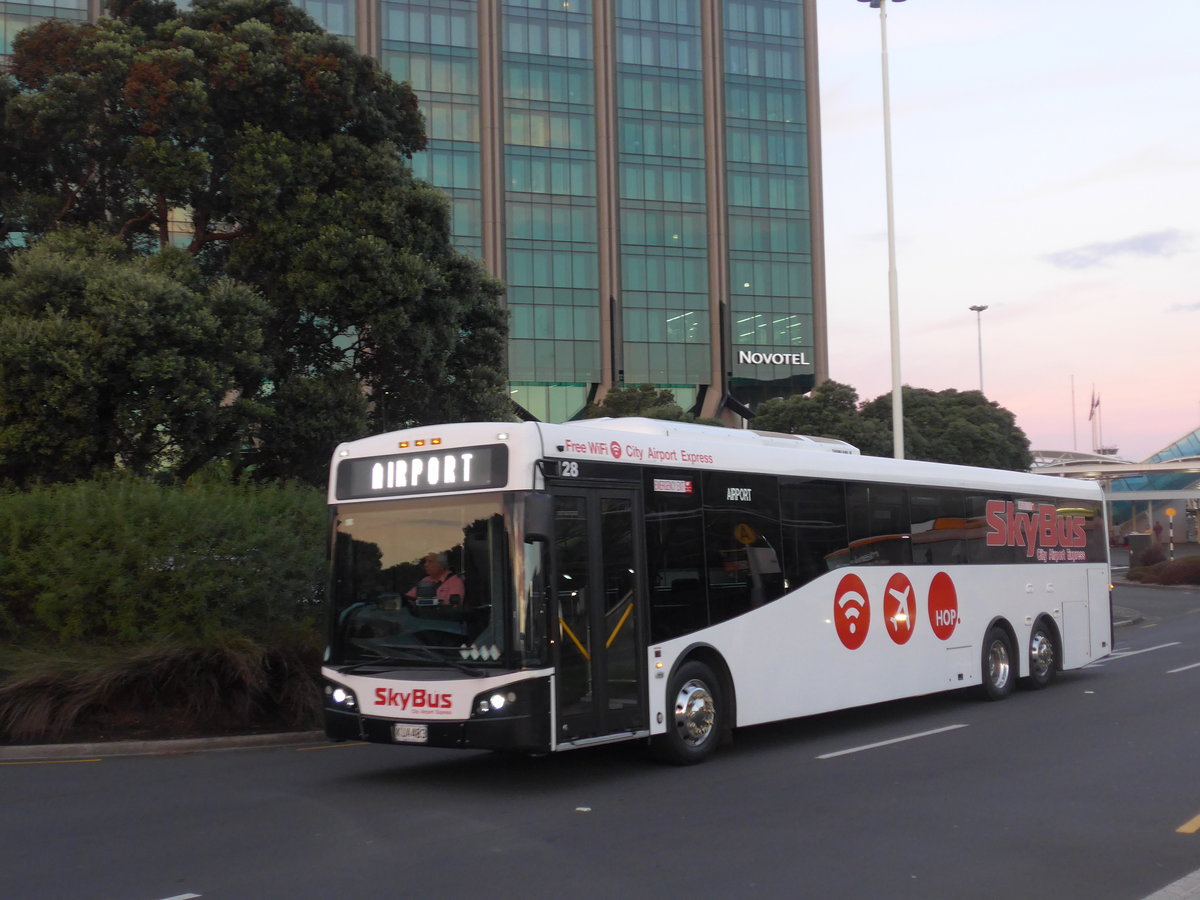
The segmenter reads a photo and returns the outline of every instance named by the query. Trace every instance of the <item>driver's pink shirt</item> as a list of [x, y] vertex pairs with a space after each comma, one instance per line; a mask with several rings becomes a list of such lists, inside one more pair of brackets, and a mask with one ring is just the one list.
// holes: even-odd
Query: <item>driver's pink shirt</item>
[[[453, 573], [446, 573], [441, 580], [432, 576], [425, 576], [421, 582], [436, 582], [437, 586], [435, 595], [440, 604], [449, 604], [451, 597], [457, 595], [461, 601], [465, 596], [465, 585], [461, 577]], [[415, 587], [405, 595], [414, 599], [418, 593]]]

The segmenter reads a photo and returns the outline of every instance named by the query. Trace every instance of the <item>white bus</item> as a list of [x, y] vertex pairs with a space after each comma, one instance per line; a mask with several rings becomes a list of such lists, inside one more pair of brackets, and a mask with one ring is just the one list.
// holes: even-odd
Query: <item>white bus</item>
[[334, 454], [329, 491], [332, 510], [330, 634], [323, 671], [325, 729], [331, 739], [544, 753], [622, 740], [647, 739], [661, 757], [681, 764], [700, 762], [735, 728], [968, 686], [998, 700], [1021, 679], [1033, 689], [1048, 685], [1059, 670], [1084, 666], [1111, 652], [1112, 632], [1106, 516], [1100, 489], [1090, 483], [1014, 472], [870, 457], [839, 441], [631, 418], [566, 423], [459, 424], [417, 428], [341, 444]]

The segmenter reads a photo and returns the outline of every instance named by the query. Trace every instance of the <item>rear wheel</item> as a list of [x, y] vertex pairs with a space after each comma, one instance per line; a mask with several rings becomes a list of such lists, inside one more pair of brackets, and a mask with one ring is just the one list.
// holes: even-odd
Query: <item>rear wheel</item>
[[987, 698], [991, 700], [999, 700], [1008, 696], [1012, 691], [1015, 683], [1016, 673], [1013, 664], [1015, 657], [1012, 642], [1007, 632], [999, 626], [993, 626], [988, 632], [985, 638], [981, 655], [982, 685]]
[[1052, 631], [1040, 620], [1032, 630], [1029, 646], [1029, 675], [1023, 683], [1031, 689], [1041, 689], [1046, 687], [1054, 680], [1058, 666], [1058, 655], [1057, 646]]
[[719, 683], [708, 666], [694, 660], [681, 665], [671, 680], [667, 694], [667, 732], [654, 738], [653, 747], [656, 756], [663, 761], [679, 765], [691, 765], [703, 761], [713, 752], [718, 744], [725, 714]]

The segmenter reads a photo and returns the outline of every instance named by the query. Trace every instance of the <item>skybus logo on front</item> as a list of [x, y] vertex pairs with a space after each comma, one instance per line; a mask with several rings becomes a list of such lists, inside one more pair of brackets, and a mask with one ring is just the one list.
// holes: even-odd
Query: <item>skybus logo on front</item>
[[414, 709], [450, 709], [452, 705], [452, 693], [433, 693], [420, 688], [409, 691], [398, 691], [387, 688], [381, 687], [375, 690], [376, 706], [398, 706], [401, 710]]

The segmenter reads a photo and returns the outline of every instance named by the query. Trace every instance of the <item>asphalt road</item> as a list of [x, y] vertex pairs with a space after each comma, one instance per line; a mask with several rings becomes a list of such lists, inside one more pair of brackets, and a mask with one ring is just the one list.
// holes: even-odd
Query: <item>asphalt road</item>
[[680, 769], [651, 764], [637, 745], [621, 745], [530, 760], [432, 749], [326, 744], [169, 755], [0, 762], [0, 897], [153, 900], [170, 897], [245, 898], [437, 897], [529, 900], [568, 897], [1012, 898], [1027, 895], [1096, 900], [1144, 898], [1183, 878], [1188, 881], [1159, 897], [1200, 897], [1200, 787], [1200, 592], [1122, 587], [1116, 601], [1141, 617], [1118, 631], [1116, 655], [1091, 668], [1064, 675], [1047, 692], [1020, 692], [998, 705], [953, 693], [746, 730], [704, 766]]

